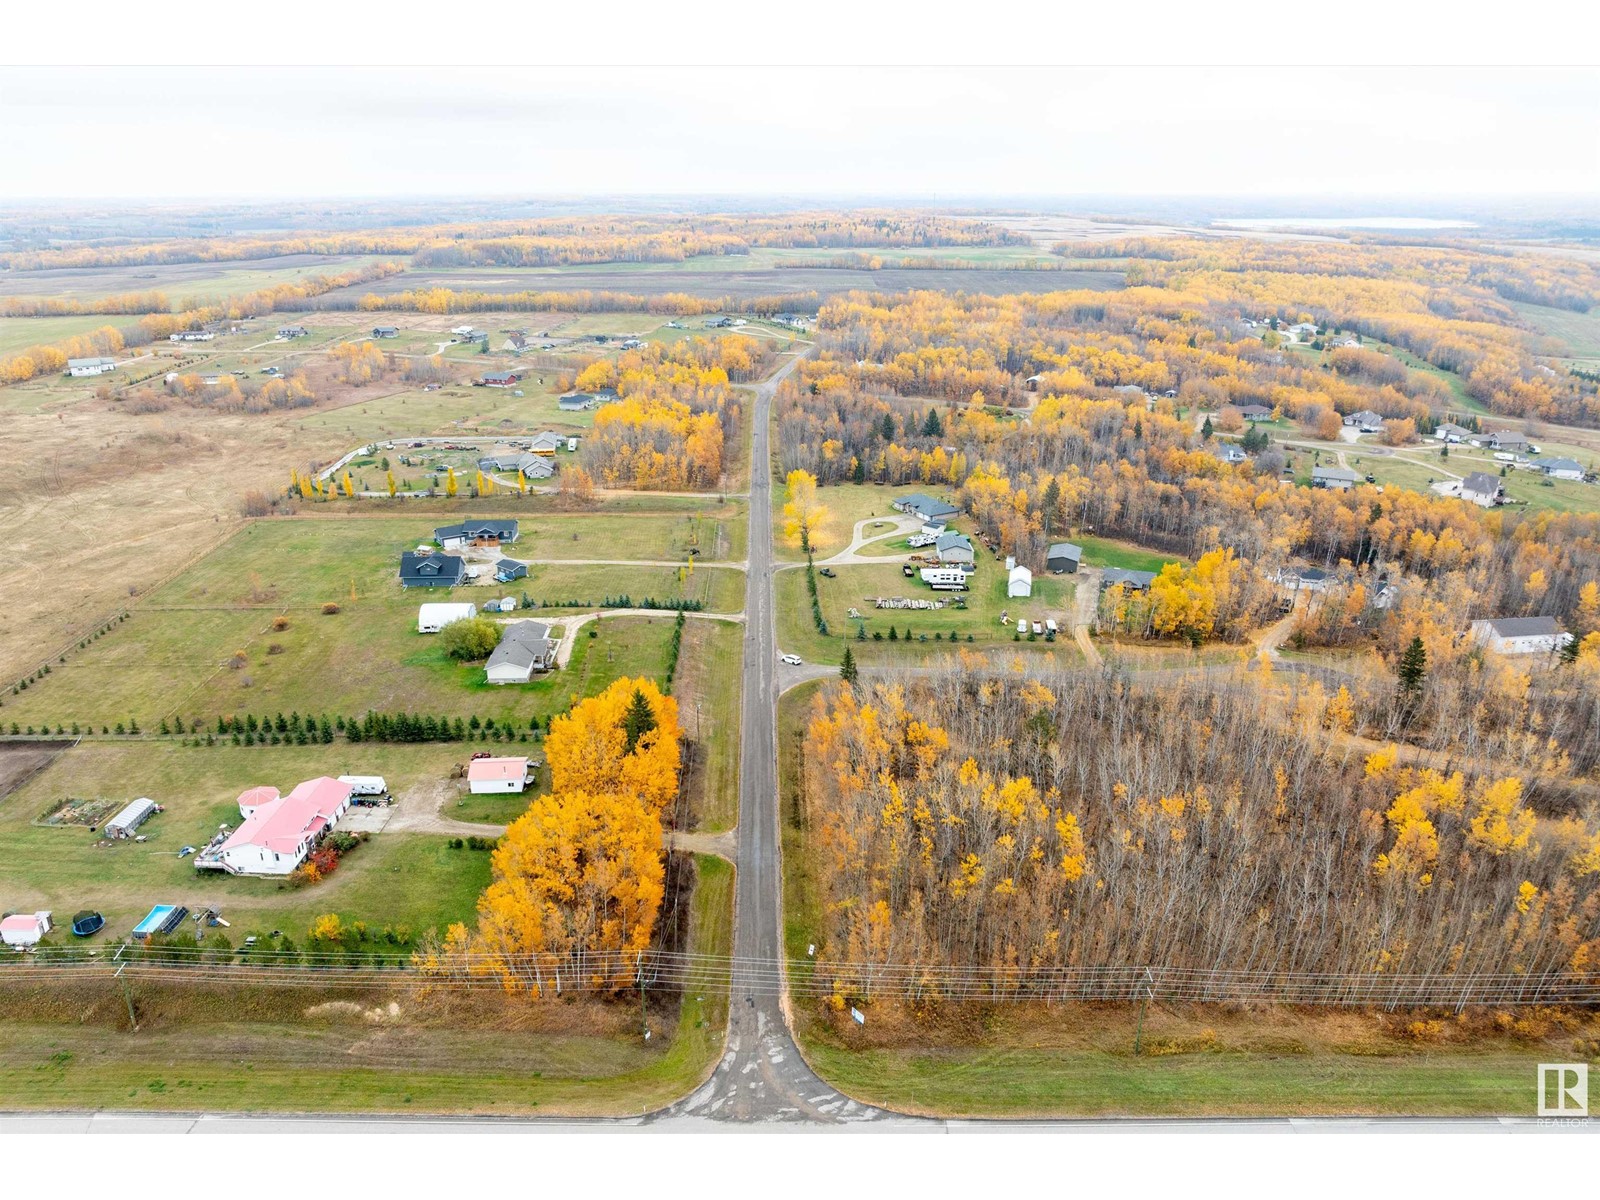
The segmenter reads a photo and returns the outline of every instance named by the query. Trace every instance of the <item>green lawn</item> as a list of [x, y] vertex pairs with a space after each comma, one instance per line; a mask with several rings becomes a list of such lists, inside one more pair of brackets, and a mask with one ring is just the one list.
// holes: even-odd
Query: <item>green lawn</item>
[[1090, 566], [1154, 571], [1158, 572], [1169, 562], [1187, 562], [1181, 556], [1150, 550], [1131, 543], [1087, 535], [1075, 535], [1062, 538], [1082, 547], [1084, 564]]
[[[813, 555], [818, 561], [842, 551], [850, 544], [855, 523], [870, 516], [898, 517], [891, 505], [895, 500], [920, 492], [941, 497], [948, 497], [948, 489], [908, 486], [891, 487], [866, 484], [844, 484], [818, 488], [818, 500], [828, 513], [822, 527], [813, 539]], [[783, 508], [788, 500], [787, 490], [782, 480], [775, 477], [772, 496], [775, 556], [781, 560], [804, 561], [804, 554], [784, 538]]]
[[526, 578], [503, 590], [517, 598], [524, 593], [543, 606], [597, 608], [607, 597], [631, 599], [634, 607], [649, 596], [659, 600], [700, 600], [708, 612], [731, 613], [741, 610], [744, 602], [745, 573], [732, 567], [697, 566], [691, 573], [687, 568], [632, 565], [592, 566], [554, 563], [532, 565]]
[[[466, 718], [476, 715], [523, 728], [626, 674], [660, 678], [665, 669], [672, 615], [603, 618], [580, 628], [567, 667], [537, 677], [527, 685], [493, 686], [486, 683], [482, 665], [447, 659], [437, 637], [416, 633], [416, 599], [359, 602], [334, 617], [292, 608], [287, 630], [272, 630], [273, 611], [237, 612], [145, 609], [82, 651], [19, 696], [9, 696], [2, 714], [8, 725], [105, 727], [136, 720], [144, 733], [154, 732], [160, 720], [177, 717], [211, 726], [219, 714], [291, 712], [355, 716], [367, 711], [411, 711]], [[231, 666], [235, 653], [244, 656], [241, 667]]]
[[[398, 989], [394, 1009], [384, 1008], [385, 993], [354, 993], [355, 1013], [314, 1015], [320, 996], [312, 988], [261, 995], [238, 991], [211, 997], [183, 988], [178, 996], [136, 994], [148, 1024], [132, 1035], [119, 1025], [122, 994], [104, 986], [93, 996], [76, 992], [66, 1004], [30, 996], [33, 1007], [50, 1009], [54, 1019], [10, 1019], [0, 1049], [0, 1105], [7, 1108], [268, 1111], [627, 1115], [652, 1111], [688, 1093], [707, 1076], [723, 1051], [727, 993], [711, 990], [685, 994], [670, 1013], [649, 1009], [652, 1041], [638, 1035], [638, 1008], [630, 998], [587, 1015], [538, 1014], [534, 1025], [516, 1000], [484, 1000], [458, 1015]], [[698, 855], [689, 926], [694, 949], [724, 956], [731, 951], [733, 868], [718, 859]], [[448, 854], [486, 860], [487, 854], [451, 850]], [[378, 1009], [379, 1020], [365, 1019], [367, 1006]]]
[[[934, 592], [917, 577], [905, 578], [899, 564], [839, 566], [834, 580], [818, 576], [819, 597], [830, 632], [826, 638], [815, 631], [803, 568], [786, 569], [778, 574], [776, 607], [780, 648], [817, 662], [838, 663], [846, 640], [863, 663], [914, 661], [958, 644], [976, 650], [1053, 650], [1061, 662], [1076, 662], [1079, 654], [1068, 635], [1054, 643], [1014, 641], [1012, 628], [1000, 625], [1000, 613], [1042, 623], [1051, 617], [1065, 628], [1072, 604], [1073, 584], [1064, 577], [1036, 575], [1031, 599], [1007, 599], [1004, 566], [982, 559], [970, 590], [965, 594]], [[938, 610], [879, 610], [872, 605], [873, 597], [944, 599], [948, 607]], [[862, 615], [868, 640], [856, 640], [857, 622], [847, 615], [852, 606]], [[967, 608], [955, 608], [952, 601], [963, 594]], [[898, 631], [896, 643], [886, 641], [891, 625]], [[908, 630], [914, 641], [903, 642]], [[874, 633], [882, 633], [885, 640], [875, 640]]]
[[[300, 781], [325, 774], [382, 774], [402, 804], [414, 795], [423, 806], [459, 787], [449, 772], [470, 753], [461, 745], [350, 745], [340, 740], [328, 746], [184, 747], [169, 741], [89, 742], [67, 751], [0, 803], [0, 860], [5, 863], [8, 907], [47, 908], [65, 915], [90, 906], [106, 915], [109, 936], [123, 937], [154, 903], [219, 904], [232, 924], [235, 941], [253, 928], [283, 928], [299, 941], [315, 915], [330, 911], [377, 926], [405, 924], [417, 933], [469, 916], [489, 873], [486, 854], [448, 850], [442, 835], [378, 833], [323, 882], [297, 891], [277, 881], [195, 871], [191, 860], [176, 857], [183, 845], [203, 846], [221, 824], [238, 825], [237, 795], [247, 787], [267, 783], [286, 793]], [[139, 830], [148, 840], [97, 847], [97, 836], [81, 826], [33, 824], [68, 796], [125, 802], [146, 795], [165, 807]]]

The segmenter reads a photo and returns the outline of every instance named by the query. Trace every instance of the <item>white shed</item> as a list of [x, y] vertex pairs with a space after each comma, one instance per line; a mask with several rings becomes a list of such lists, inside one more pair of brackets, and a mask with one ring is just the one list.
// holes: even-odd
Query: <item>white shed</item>
[[444, 626], [459, 620], [477, 617], [477, 606], [472, 603], [426, 603], [419, 606], [418, 625], [418, 632], [424, 634], [441, 632]]
[[36, 945], [52, 929], [51, 911], [39, 911], [31, 914], [14, 914], [0, 919], [0, 942], [7, 946], [24, 947]]
[[1009, 573], [1007, 594], [1009, 598], [1022, 598], [1031, 597], [1032, 581], [1032, 571], [1024, 566], [1014, 566]]
[[529, 760], [525, 757], [489, 757], [472, 760], [468, 769], [469, 791], [474, 794], [503, 793], [521, 793], [527, 785], [529, 774]]

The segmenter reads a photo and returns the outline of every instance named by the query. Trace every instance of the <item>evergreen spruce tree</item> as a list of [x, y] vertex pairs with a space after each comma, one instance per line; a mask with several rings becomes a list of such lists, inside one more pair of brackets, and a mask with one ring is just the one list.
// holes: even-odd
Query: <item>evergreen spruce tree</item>
[[857, 681], [858, 672], [852, 649], [847, 642], [845, 647], [844, 654], [840, 667], [840, 676], [843, 681], [852, 685]]

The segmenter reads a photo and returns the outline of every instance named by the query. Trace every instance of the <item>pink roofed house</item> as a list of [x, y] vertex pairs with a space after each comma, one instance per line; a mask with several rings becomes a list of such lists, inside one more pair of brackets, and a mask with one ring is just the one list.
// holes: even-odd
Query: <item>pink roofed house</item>
[[472, 760], [468, 770], [469, 791], [474, 794], [495, 793], [521, 793], [527, 785], [529, 773], [529, 759], [525, 757], [488, 757]]
[[352, 785], [330, 777], [321, 777], [303, 782], [285, 796], [276, 796], [275, 790], [268, 787], [250, 789], [240, 797], [241, 812], [250, 809], [242, 823], [214, 853], [197, 857], [196, 867], [217, 867], [235, 874], [288, 874], [303, 862], [322, 835], [336, 823], [350, 805]]

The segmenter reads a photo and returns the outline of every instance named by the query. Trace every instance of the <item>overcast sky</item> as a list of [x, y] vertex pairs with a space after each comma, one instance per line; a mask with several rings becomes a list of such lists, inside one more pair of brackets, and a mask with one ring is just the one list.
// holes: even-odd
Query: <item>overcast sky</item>
[[1372, 68], [324, 68], [7, 68], [0, 74], [0, 198], [247, 198], [608, 193], [708, 193], [920, 196], [1142, 194], [1474, 196], [1600, 193], [1600, 72], [1582, 69]]

